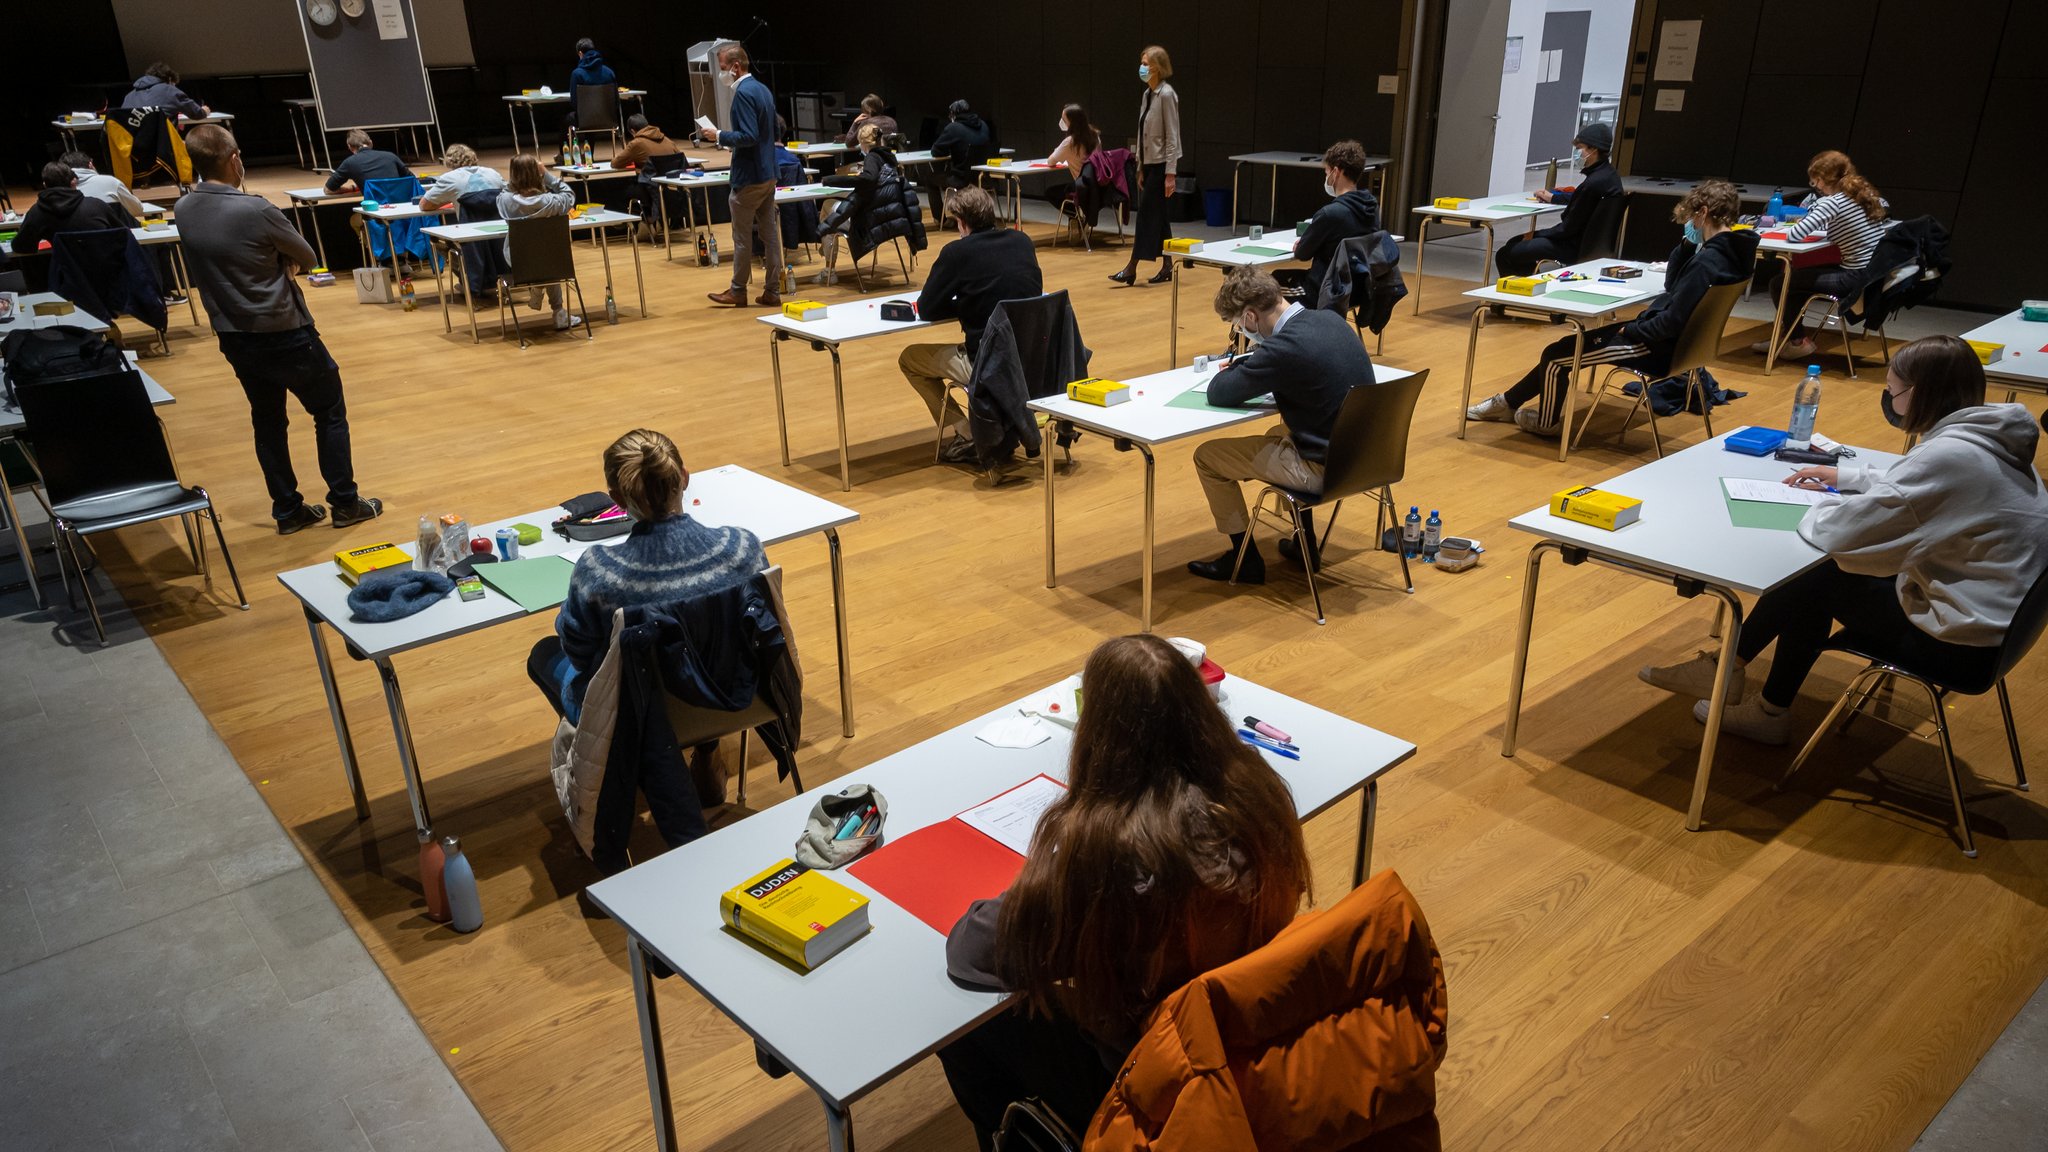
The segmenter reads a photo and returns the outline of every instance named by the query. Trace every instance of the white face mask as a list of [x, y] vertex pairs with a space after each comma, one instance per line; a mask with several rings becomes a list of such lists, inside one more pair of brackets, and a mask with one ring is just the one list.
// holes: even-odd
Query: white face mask
[[731, 87], [736, 88], [743, 78], [745, 73], [728, 73], [728, 80]]
[[1323, 185], [1323, 189], [1328, 196], [1334, 198], [1341, 195], [1331, 182], [1326, 179]]
[[1066, 120], [1063, 119], [1058, 123], [1057, 130], [1063, 134], [1070, 132], [1069, 126]]
[[1252, 325], [1253, 324], [1241, 318], [1237, 326], [1239, 331], [1251, 346], [1257, 347], [1263, 344], [1265, 339]]

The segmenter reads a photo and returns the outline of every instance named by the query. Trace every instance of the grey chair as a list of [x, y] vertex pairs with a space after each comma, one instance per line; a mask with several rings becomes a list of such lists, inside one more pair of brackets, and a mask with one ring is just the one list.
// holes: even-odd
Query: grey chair
[[[1252, 509], [1252, 524], [1265, 523], [1292, 535], [1302, 556], [1318, 625], [1327, 622], [1314, 574], [1345, 499], [1369, 495], [1376, 503], [1377, 527], [1372, 539], [1376, 549], [1390, 525], [1398, 522], [1391, 486], [1405, 477], [1406, 456], [1413, 411], [1430, 373], [1427, 369], [1387, 383], [1368, 382], [1351, 387], [1342, 404], [1325, 458], [1323, 490], [1314, 494], [1270, 484], [1262, 488]], [[1313, 537], [1312, 512], [1327, 505], [1332, 508], [1320, 539]], [[1231, 571], [1234, 584], [1254, 534], [1247, 528]], [[1399, 557], [1406, 592], [1415, 592], [1404, 551]]]
[[[249, 610], [213, 503], [203, 487], [185, 485], [179, 478], [163, 427], [151, 405], [141, 374], [131, 368], [114, 372], [37, 382], [17, 389], [31, 464], [42, 478], [54, 534], [63, 543], [57, 559], [61, 576], [67, 555], [79, 577], [99, 643], [106, 645], [105, 627], [77, 548], [90, 535], [174, 516], [180, 518], [197, 570], [212, 582], [202, 532], [195, 531], [200, 515], [210, 521], [240, 607]], [[66, 598], [76, 603], [65, 580]]]
[[589, 321], [577, 276], [570, 233], [570, 218], [565, 215], [507, 220], [507, 244], [510, 270], [497, 281], [502, 339], [508, 307], [522, 349], [528, 346], [524, 330], [519, 325], [514, 290], [565, 284], [574, 288], [577, 301], [577, 312], [584, 320], [582, 327], [588, 340], [594, 340], [594, 330]]
[[[778, 720], [775, 710], [758, 694], [746, 708], [734, 712], [719, 711], [689, 704], [671, 695], [666, 700], [666, 711], [679, 748], [688, 749], [736, 734], [740, 737], [737, 765], [738, 778], [734, 802], [744, 807], [746, 796], [746, 769], [749, 737], [753, 729]], [[800, 669], [794, 631], [782, 598], [782, 572], [779, 566], [771, 566], [762, 572], [772, 592], [785, 643], [790, 651], [793, 664]], [[792, 771], [793, 790], [799, 794], [804, 790], [800, 775]]]
[[[1654, 380], [1683, 378], [1688, 409], [1697, 398], [1709, 439], [1713, 436], [1706, 367], [1718, 357], [1720, 342], [1731, 310], [1748, 285], [1746, 280], [1711, 288], [1697, 305], [1677, 339], [1668, 369]], [[1639, 385], [1616, 441], [1623, 439], [1638, 410], [1648, 411], [1656, 457], [1662, 458], [1661, 435], [1654, 407], [1648, 402], [1653, 375], [1628, 366], [1614, 365], [1601, 374], [1599, 385], [1571, 437], [1571, 448], [1575, 452], [1602, 400], [1611, 394], [1627, 400], [1626, 393], [1612, 387], [1616, 374], [1632, 377]]]
[[1948, 726], [1946, 697], [1950, 694], [1977, 695], [1996, 689], [2019, 791], [2029, 790], [2005, 678], [2048, 628], [2048, 572], [2039, 575], [2018, 609], [1999, 646], [1997, 659], [1989, 675], [1978, 681], [1945, 683], [1896, 659], [1879, 645], [1845, 627], [1830, 638], [1827, 648], [1869, 661], [1854, 677], [1776, 785], [1781, 790], [1814, 751], [1828, 728], [1841, 718], [1838, 734], [1845, 732], [1883, 685], [1898, 679], [1910, 680], [1926, 693], [1954, 808], [1957, 835], [1964, 855], [1974, 858], [1977, 852], [1969, 826]]
[[609, 138], [612, 154], [616, 155], [621, 126], [618, 84], [578, 85], [574, 87], [574, 102], [576, 117], [575, 131], [579, 137], [603, 134]]

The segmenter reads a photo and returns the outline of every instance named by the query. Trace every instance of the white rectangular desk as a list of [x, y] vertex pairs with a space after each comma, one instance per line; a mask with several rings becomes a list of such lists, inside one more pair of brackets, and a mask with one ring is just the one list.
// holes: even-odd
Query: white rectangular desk
[[302, 236], [313, 240], [323, 266], [328, 266], [328, 260], [318, 226], [317, 206], [326, 203], [358, 203], [362, 198], [360, 191], [348, 189], [330, 192], [323, 186], [286, 190], [284, 194], [292, 211], [294, 222]]
[[931, 327], [934, 322], [922, 319], [907, 321], [886, 321], [880, 318], [879, 304], [885, 301], [904, 301], [914, 305], [918, 299], [915, 292], [901, 292], [831, 304], [824, 319], [795, 321], [777, 312], [756, 317], [757, 321], [771, 328], [771, 365], [783, 467], [790, 464], [780, 351], [781, 343], [794, 338], [806, 342], [813, 351], [829, 351], [832, 365], [842, 491], [851, 491], [850, 467], [840, 346], [848, 342]]
[[[899, 168], [906, 168], [931, 164], [942, 159], [950, 159], [950, 157], [938, 157], [928, 149], [922, 150], [907, 150], [896, 153], [896, 161]], [[1015, 149], [1006, 147], [998, 149], [998, 155], [1006, 157], [1014, 155]]]
[[1777, 258], [1784, 265], [1778, 283], [1778, 291], [1769, 350], [1764, 369], [1766, 376], [1774, 370], [1786, 319], [1786, 312], [1795, 260], [1798, 256], [1828, 247], [1831, 243], [1822, 233], [1821, 238], [1795, 242], [1779, 239], [1761, 239], [1759, 243], [1759, 261], [1767, 256]]
[[[1320, 170], [1323, 166], [1321, 154], [1284, 151], [1264, 151], [1230, 156], [1233, 166], [1231, 230], [1235, 233], [1239, 220], [1239, 179], [1246, 165], [1262, 166], [1270, 169], [1268, 228], [1277, 222], [1277, 182], [1281, 168]], [[1390, 157], [1368, 155], [1365, 169], [1376, 174], [1376, 199], [1384, 204], [1387, 167], [1392, 162]]]
[[[49, 121], [65, 142], [67, 150], [80, 150], [76, 136], [79, 132], [104, 133], [106, 120], [102, 115], [82, 120], [74, 120], [62, 117]], [[232, 123], [235, 118], [234, 114], [215, 111], [206, 116], [195, 118], [182, 115], [177, 117], [177, 125], [182, 133], [197, 125], [211, 123], [225, 126]]]
[[[1599, 303], [1554, 299], [1548, 294], [1530, 297], [1506, 293], [1491, 285], [1465, 292], [1464, 296], [1477, 302], [1471, 314], [1463, 393], [1458, 414], [1458, 439], [1465, 439], [1479, 331], [1494, 307], [1529, 316], [1564, 318], [1575, 330], [1571, 373], [1566, 382], [1559, 445], [1559, 461], [1567, 459], [1575, 403], [1574, 386], [1583, 367], [1584, 338], [1587, 327], [1606, 322], [1626, 311], [1644, 306], [1665, 290], [1665, 276], [1641, 262], [1612, 259], [1583, 262], [1545, 275], [1556, 292], [1584, 287], [1590, 292], [1615, 294]], [[1642, 269], [1642, 274], [1621, 284], [1603, 284], [1598, 281], [1601, 268], [1622, 264]], [[1556, 283], [1556, 272], [1577, 272], [1593, 278], [1588, 282]]]
[[392, 289], [396, 290], [401, 279], [398, 250], [393, 238], [392, 224], [398, 221], [425, 219], [431, 220], [452, 219], [456, 211], [453, 203], [437, 210], [422, 208], [415, 200], [401, 203], [382, 203], [373, 211], [365, 209], [359, 205], [351, 211], [355, 215], [363, 218], [365, 226], [362, 238], [365, 246], [365, 255], [368, 256], [368, 228], [372, 222], [382, 223], [386, 230], [392, 277]]
[[2020, 310], [2016, 310], [1963, 334], [1962, 339], [2006, 345], [1999, 361], [1985, 367], [1988, 382], [2006, 387], [2010, 402], [2018, 390], [2048, 395], [2048, 333], [2048, 322], [2025, 321]]
[[[1241, 267], [1265, 268], [1291, 263], [1306, 263], [1294, 257], [1293, 250], [1298, 237], [1296, 229], [1286, 229], [1255, 240], [1247, 237], [1205, 242], [1201, 250], [1193, 253], [1166, 252], [1165, 256], [1173, 262], [1169, 326], [1169, 368], [1180, 364], [1177, 350], [1178, 330], [1178, 306], [1183, 269], [1192, 263], [1218, 267], [1228, 274], [1230, 270]], [[1283, 255], [1268, 255], [1244, 250], [1258, 248], [1285, 250]]]
[[[507, 234], [505, 221], [483, 221], [479, 222], [428, 226], [424, 231], [431, 242], [459, 260], [465, 245], [493, 240], [502, 242]], [[605, 273], [605, 288], [608, 299], [614, 287], [606, 237], [609, 226], [638, 223], [639, 215], [602, 210], [573, 216], [569, 225], [572, 235], [579, 231], [595, 231]], [[459, 275], [441, 261], [435, 261], [436, 288], [441, 300], [445, 332], [452, 331], [448, 302], [453, 294], [443, 277], [454, 276], [461, 287], [463, 301], [468, 311], [473, 343], [480, 343], [466, 270]], [[644, 278], [637, 245], [629, 237], [627, 245], [633, 256], [640, 316], [646, 317]]]
[[1495, 246], [1494, 225], [1516, 221], [1527, 221], [1531, 232], [1537, 223], [1547, 217], [1562, 215], [1565, 205], [1536, 202], [1524, 192], [1472, 199], [1465, 209], [1450, 209], [1424, 205], [1410, 209], [1418, 221], [1416, 280], [1413, 291], [1415, 302], [1414, 312], [1419, 316], [1423, 282], [1423, 268], [1429, 231], [1431, 223], [1456, 225], [1465, 230], [1480, 229], [1486, 233], [1486, 244], [1479, 282], [1483, 284], [1495, 279], [1490, 274]]
[[[1007, 995], [957, 986], [946, 974], [945, 937], [843, 869], [833, 878], [869, 897], [870, 933], [805, 974], [724, 930], [718, 908], [719, 893], [787, 856], [816, 797], [858, 782], [873, 785], [891, 800], [886, 836], [893, 839], [944, 820], [1041, 773], [1064, 781], [1072, 736], [1055, 724], [1050, 739], [1030, 749], [996, 749], [974, 739], [981, 726], [1075, 683], [1071, 678], [597, 883], [587, 894], [625, 929], [658, 1150], [671, 1152], [679, 1146], [652, 973], [656, 960], [674, 971], [753, 1039], [758, 1053], [792, 1071], [817, 1094], [826, 1112], [831, 1148], [845, 1152], [854, 1148], [851, 1106], [908, 1068], [1003, 1009]], [[1414, 754], [1413, 744], [1234, 676], [1223, 683], [1224, 706], [1232, 718], [1248, 713], [1271, 719], [1296, 737], [1304, 753], [1299, 762], [1269, 757], [1305, 821], [1363, 790], [1352, 886], [1362, 882], [1370, 856], [1379, 777]], [[851, 1044], [827, 1024], [852, 1003], [870, 1020], [884, 1022]]]
[[1008, 207], [1012, 227], [1022, 231], [1023, 184], [1026, 179], [1058, 175], [1070, 175], [1070, 170], [1064, 165], [1055, 167], [1047, 163], [1045, 157], [1008, 163], [975, 165], [971, 168], [977, 175], [977, 182], [984, 185], [988, 177], [993, 176], [1003, 181], [1005, 186], [1001, 203]]
[[[1144, 460], [1143, 525], [1141, 541], [1141, 632], [1152, 630], [1155, 529], [1155, 461], [1152, 449], [1162, 444], [1278, 416], [1276, 408], [1175, 408], [1168, 405], [1197, 383], [1215, 379], [1216, 368], [1201, 376], [1189, 365], [1126, 381], [1133, 399], [1108, 408], [1057, 396], [1030, 401], [1029, 408], [1047, 415], [1049, 438], [1061, 425], [1088, 429], [1110, 439], [1120, 448], [1127, 444], [1141, 454]], [[1056, 587], [1054, 454], [1049, 443], [1040, 449], [1045, 469], [1045, 528], [1046, 588]], [[1383, 383], [1413, 375], [1410, 371], [1374, 364], [1375, 381]]]
[[[1623, 190], [1630, 194], [1681, 197], [1695, 188], [1701, 181], [1693, 179], [1641, 176], [1625, 176], [1621, 178]], [[1791, 202], [1803, 197], [1807, 191], [1805, 187], [1792, 188], [1739, 183], [1734, 185], [1741, 203], [1767, 204], [1773, 194], [1784, 195]]]
[[[37, 302], [53, 302], [63, 298], [53, 293], [37, 293], [21, 296], [17, 302], [24, 312], [10, 323], [0, 325], [0, 338], [13, 331], [49, 327], [55, 325], [70, 325], [103, 332], [107, 325], [81, 310], [65, 316], [37, 317], [32, 315], [32, 305]], [[38, 606], [45, 606], [38, 570], [35, 566], [23, 523], [9, 485], [0, 482], [0, 504], [4, 507], [27, 577], [27, 583]], [[174, 398], [149, 373], [137, 364], [135, 354], [129, 353], [126, 360], [140, 375], [152, 405], [159, 407], [174, 403]], [[0, 403], [0, 442], [16, 440], [25, 426], [25, 419], [19, 410]], [[4, 361], [0, 361], [0, 371], [4, 371]]]
[[[648, 182], [661, 188], [680, 189], [684, 194], [686, 213], [685, 227], [692, 230], [696, 228], [694, 194], [701, 190], [705, 198], [705, 219], [708, 224], [712, 219], [711, 190], [730, 187], [730, 169], [717, 171], [650, 178]], [[852, 189], [827, 186], [819, 182], [777, 187], [774, 198], [777, 206], [828, 200], [850, 195]], [[666, 211], [666, 198], [657, 196], [663, 228], [666, 260], [673, 260], [672, 237]], [[816, 170], [806, 168], [806, 175], [816, 175]], [[731, 254], [721, 253], [721, 262]]]
[[[1820, 563], [1825, 556], [1794, 531], [1734, 526], [1726, 505], [1720, 477], [1782, 480], [1796, 468], [1771, 457], [1754, 457], [1725, 450], [1726, 433], [1596, 484], [1600, 489], [1643, 500], [1642, 517], [1636, 523], [1612, 532], [1551, 515], [1548, 502], [1508, 521], [1514, 529], [1538, 537], [1528, 556], [1501, 755], [1514, 755], [1527, 660], [1544, 554], [1555, 552], [1570, 566], [1589, 561], [1671, 586], [1682, 599], [1708, 593], [1721, 603], [1721, 653], [1686, 821], [1687, 830], [1699, 830], [1725, 702], [1724, 694], [1740, 639], [1744, 611], [1738, 593], [1760, 595]], [[1882, 465], [1898, 459], [1893, 454], [1858, 448], [1860, 461]]]
[[[380, 676], [416, 827], [431, 828], [430, 814], [393, 656], [529, 616], [518, 603], [487, 586], [483, 599], [464, 602], [453, 593], [421, 612], [394, 622], [370, 623], [354, 620], [346, 599], [351, 590], [330, 561], [281, 573], [277, 578], [301, 603], [358, 820], [369, 818], [369, 809], [322, 626], [335, 630], [353, 659], [373, 661]], [[842, 557], [837, 528], [858, 520], [858, 513], [732, 464], [691, 473], [684, 511], [709, 526], [739, 525], [753, 531], [765, 547], [819, 532], [825, 536], [830, 557], [838, 649], [840, 702], [844, 735], [854, 734]], [[489, 538], [497, 528], [523, 522], [543, 528], [542, 542], [520, 548], [521, 557], [579, 554], [588, 546], [567, 541], [549, 528], [563, 510], [556, 507], [471, 526], [471, 535]], [[401, 540], [398, 545], [410, 555], [412, 544]]]
[[[533, 92], [504, 96], [512, 129], [512, 140], [514, 153], [521, 151], [517, 123], [516, 110], [523, 106], [528, 111], [529, 131], [533, 142], [532, 153], [542, 154], [534, 108], [543, 105], [570, 105], [573, 96], [568, 92]], [[620, 87], [617, 94], [621, 102], [642, 103], [646, 94], [645, 90]]]

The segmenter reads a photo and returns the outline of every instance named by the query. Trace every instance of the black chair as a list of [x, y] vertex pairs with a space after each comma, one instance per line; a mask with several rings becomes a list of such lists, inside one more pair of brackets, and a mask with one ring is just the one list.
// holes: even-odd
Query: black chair
[[[1748, 285], [1746, 280], [1710, 288], [1693, 310], [1677, 339], [1668, 368], [1655, 380], [1683, 379], [1687, 410], [1696, 402], [1704, 419], [1707, 438], [1712, 438], [1711, 414], [1712, 398], [1706, 393], [1709, 387], [1706, 367], [1718, 357], [1720, 342], [1733, 307]], [[1571, 448], [1575, 451], [1602, 399], [1608, 395], [1615, 373], [1627, 374], [1638, 383], [1633, 405], [1626, 414], [1617, 441], [1624, 437], [1638, 409], [1648, 411], [1656, 457], [1662, 458], [1661, 435], [1654, 406], [1649, 402], [1652, 374], [1617, 364], [1601, 375], [1600, 382], [1585, 413], [1571, 437]], [[1616, 396], [1626, 396], [1616, 389]]]
[[79, 577], [99, 642], [106, 645], [104, 624], [77, 549], [78, 541], [97, 533], [174, 516], [181, 518], [197, 570], [211, 582], [202, 533], [194, 531], [198, 515], [210, 520], [241, 609], [248, 609], [215, 506], [203, 487], [186, 485], [179, 479], [165, 431], [151, 405], [141, 373], [131, 368], [116, 372], [36, 382], [17, 389], [32, 465], [42, 477], [54, 532], [64, 545], [58, 557], [61, 576], [66, 554]]
[[[1076, 323], [1068, 291], [1063, 289], [1035, 297], [1000, 301], [995, 308], [1009, 320], [1029, 401], [1064, 394], [1067, 384], [1086, 375], [1088, 350], [1082, 348], [1078, 363], [1069, 363], [1063, 353], [1063, 329]], [[987, 426], [984, 419], [990, 408], [977, 412], [977, 390], [973, 382], [948, 381], [946, 385], [948, 397], [955, 389], [961, 393], [961, 407], [969, 416], [970, 428]], [[977, 379], [993, 367], [995, 354], [993, 342], [983, 339], [972, 371]], [[1062, 427], [1057, 443], [1071, 464], [1071, 447], [1080, 432]], [[942, 420], [935, 446], [935, 464], [943, 459], [946, 431]], [[1025, 412], [1042, 429], [1048, 424], [1042, 414]], [[985, 446], [976, 435], [978, 454]]]
[[[145, 322], [157, 335], [163, 351], [169, 353], [167, 337], [168, 315], [156, 273], [128, 228], [59, 233], [52, 238], [50, 289], [75, 303], [82, 310], [111, 326], [119, 315], [127, 314]], [[110, 328], [110, 333], [118, 342], [118, 330]]]
[[[1569, 263], [1617, 258], [1624, 234], [1629, 204], [1629, 194], [1624, 192], [1604, 198], [1595, 206], [1581, 239], [1577, 258]], [[1544, 266], [1563, 267], [1567, 262], [1545, 259], [1537, 264], [1539, 272]]]
[[621, 123], [618, 88], [616, 84], [600, 85], [577, 85], [574, 90], [574, 99], [576, 132], [579, 137], [602, 133], [610, 139], [612, 155], [616, 155]]
[[[671, 694], [665, 698], [665, 708], [679, 748], [689, 749], [736, 734], [740, 737], [737, 761], [737, 785], [734, 802], [744, 808], [746, 801], [746, 773], [749, 737], [756, 728], [777, 721], [777, 716], [766, 696], [768, 685], [764, 678], [753, 701], [737, 712], [725, 712], [694, 705]], [[775, 564], [761, 572], [777, 604], [784, 641], [793, 653], [797, 647], [794, 631], [782, 598], [782, 569]], [[800, 774], [792, 769], [792, 782], [795, 793], [801, 794], [804, 790]]]
[[28, 293], [26, 273], [18, 269], [10, 269], [0, 272], [0, 292], [12, 292], [19, 295]]
[[1857, 673], [1777, 784], [1782, 789], [1815, 749], [1827, 729], [1841, 717], [1838, 733], [1844, 733], [1881, 687], [1895, 679], [1911, 680], [1927, 694], [1955, 813], [1958, 837], [1965, 856], [1974, 858], [1977, 853], [1968, 823], [1946, 715], [1946, 697], [1952, 693], [1975, 696], [1996, 689], [2019, 791], [2029, 790], [2005, 678], [2048, 628], [2048, 570], [2037, 578], [2016, 612], [1997, 650], [1997, 660], [1987, 675], [1977, 681], [1945, 683], [1898, 660], [1881, 645], [1844, 627], [1832, 636], [1826, 648], [1868, 661], [1868, 665]]
[[[651, 183], [652, 177], [674, 177], [688, 169], [692, 162], [687, 154], [679, 152], [673, 154], [650, 156], [636, 179], [636, 197], [628, 210], [642, 217], [643, 223], [658, 221], [663, 231], [661, 239], [667, 241], [667, 228], [671, 225], [667, 213], [668, 195], [673, 189]], [[691, 211], [689, 197], [685, 193], [684, 200], [686, 213]]]
[[[1252, 523], [1266, 522], [1292, 535], [1302, 557], [1318, 625], [1327, 622], [1314, 575], [1344, 499], [1369, 494], [1375, 499], [1379, 522], [1372, 539], [1377, 548], [1390, 525], [1398, 522], [1391, 486], [1404, 478], [1411, 416], [1429, 375], [1427, 369], [1387, 383], [1367, 382], [1352, 387], [1343, 401], [1326, 455], [1323, 490], [1313, 494], [1270, 484], [1261, 490], [1252, 510]], [[1334, 505], [1320, 539], [1313, 538], [1312, 512], [1325, 505]], [[1231, 571], [1233, 584], [1254, 535], [1248, 527]], [[1405, 552], [1399, 554], [1406, 591], [1412, 595], [1414, 587]]]
[[594, 340], [575, 267], [568, 216], [561, 215], [507, 221], [507, 242], [510, 270], [497, 281], [502, 338], [504, 334], [506, 309], [510, 308], [513, 328], [519, 333], [520, 348], [528, 347], [524, 329], [519, 326], [513, 290], [567, 284], [575, 289], [578, 310], [587, 339]]
[[1054, 239], [1055, 247], [1069, 229], [1077, 231], [1083, 240], [1084, 250], [1092, 251], [1092, 232], [1100, 211], [1106, 208], [1111, 210], [1116, 222], [1118, 239], [1123, 237], [1128, 205], [1126, 199], [1112, 185], [1101, 182], [1097, 172], [1097, 157], [1091, 157], [1082, 164], [1067, 198], [1057, 205], [1062, 224]]
[[[498, 280], [510, 270], [503, 246], [487, 241], [468, 244], [448, 245], [449, 254], [461, 264], [462, 271], [473, 297], [494, 291]], [[498, 190], [483, 190], [464, 193], [456, 199], [457, 223], [483, 223], [502, 220], [497, 204]]]

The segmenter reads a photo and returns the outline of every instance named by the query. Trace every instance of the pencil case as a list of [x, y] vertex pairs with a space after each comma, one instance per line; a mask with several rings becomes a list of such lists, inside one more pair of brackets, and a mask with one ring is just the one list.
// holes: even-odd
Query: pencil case
[[[802, 833], [795, 844], [794, 856], [797, 861], [813, 869], [836, 869], [859, 858], [881, 840], [888, 807], [887, 801], [879, 791], [864, 783], [855, 783], [838, 792], [821, 797], [811, 810]], [[871, 829], [864, 834], [838, 839], [838, 832], [849, 817], [871, 807], [875, 810]]]

